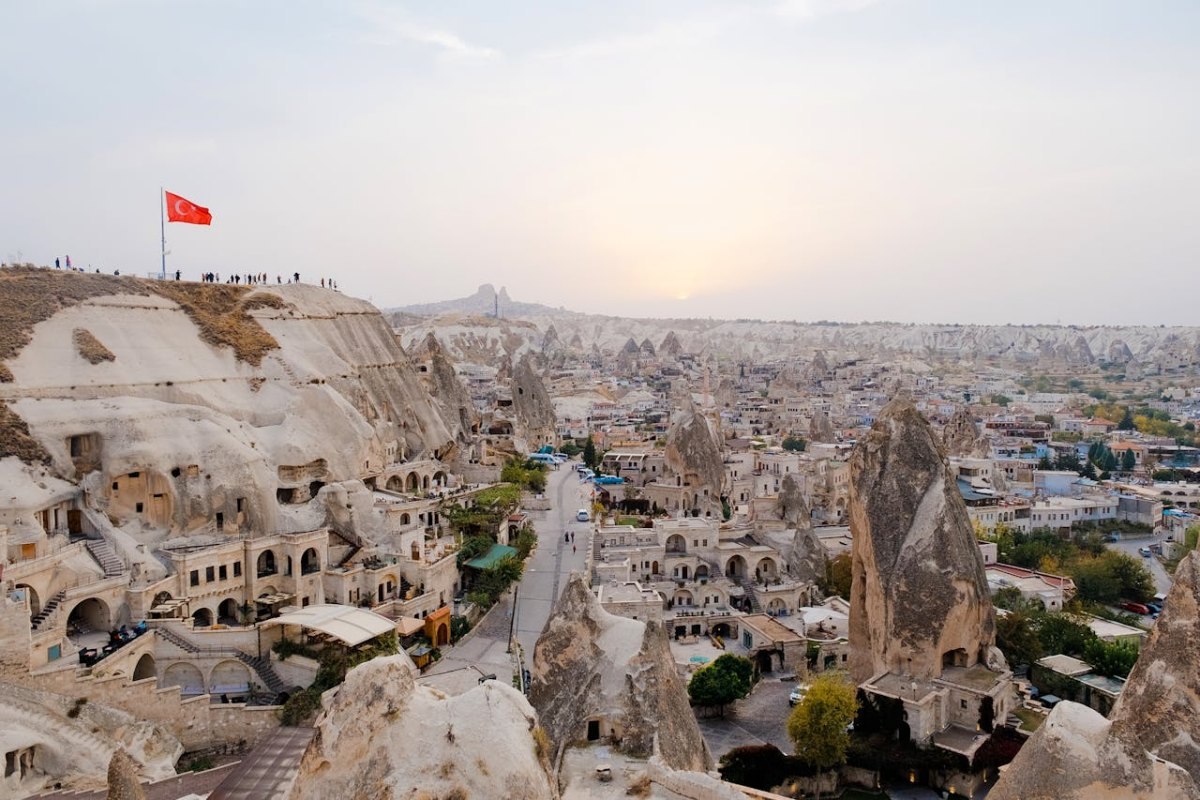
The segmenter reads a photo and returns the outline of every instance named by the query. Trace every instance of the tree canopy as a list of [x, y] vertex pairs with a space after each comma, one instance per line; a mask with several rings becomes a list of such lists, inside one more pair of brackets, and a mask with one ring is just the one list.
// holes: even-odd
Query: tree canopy
[[794, 743], [796, 756], [819, 770], [829, 769], [845, 762], [850, 737], [848, 729], [857, 714], [856, 688], [840, 673], [824, 673], [814, 680], [802, 700], [795, 706], [787, 722], [788, 735]]
[[748, 695], [751, 687], [753, 672], [753, 664], [746, 658], [727, 653], [719, 657], [710, 664], [696, 671], [689, 682], [687, 688], [689, 696], [694, 704], [709, 707], [718, 707], [723, 714], [724, 706]]

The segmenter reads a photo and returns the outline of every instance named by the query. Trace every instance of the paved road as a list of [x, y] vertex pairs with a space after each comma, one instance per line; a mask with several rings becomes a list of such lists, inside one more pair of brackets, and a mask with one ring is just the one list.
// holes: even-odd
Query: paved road
[[[591, 524], [575, 522], [575, 511], [590, 504], [591, 485], [579, 482], [571, 461], [548, 473], [547, 494], [551, 502], [551, 510], [530, 512], [538, 538], [538, 544], [528, 560], [516, 593], [517, 619], [513, 621], [513, 592], [506, 593], [465, 640], [455, 646], [442, 649], [443, 657], [420, 678], [421, 683], [431, 685], [450, 694], [460, 694], [477, 685], [481, 676], [494, 674], [499, 681], [511, 682], [514, 671], [514, 655], [509, 652], [510, 630], [514, 632], [524, 652], [526, 669], [530, 667], [536, 642], [571, 571], [584, 569]], [[569, 530], [575, 533], [574, 551], [571, 542], [564, 542], [563, 533]]]
[[[592, 524], [575, 522], [577, 509], [590, 507], [591, 484], [580, 482], [574, 468], [574, 462], [568, 462], [548, 473], [547, 494], [551, 502], [550, 510], [531, 513], [538, 538], [538, 545], [526, 563], [526, 569], [519, 586], [516, 630], [517, 639], [524, 651], [527, 665], [532, 661], [534, 646], [571, 571], [582, 571], [585, 566]], [[564, 541], [564, 533], [570, 531], [576, 536], [573, 543]]]
[[1160, 541], [1153, 536], [1144, 536], [1132, 537], [1124, 534], [1120, 542], [1107, 543], [1107, 547], [1124, 552], [1143, 562], [1151, 572], [1156, 586], [1156, 591], [1165, 594], [1169, 591], [1173, 581], [1157, 557], [1144, 558], [1139, 555], [1138, 548], [1147, 547]]
[[793, 753], [793, 747], [786, 731], [786, 722], [791, 709], [788, 703], [788, 697], [796, 682], [782, 682], [777, 679], [767, 678], [757, 684], [750, 696], [726, 709], [725, 717], [698, 718], [699, 725], [711, 752], [716, 760], [735, 747], [768, 743], [774, 745], [787, 755]]

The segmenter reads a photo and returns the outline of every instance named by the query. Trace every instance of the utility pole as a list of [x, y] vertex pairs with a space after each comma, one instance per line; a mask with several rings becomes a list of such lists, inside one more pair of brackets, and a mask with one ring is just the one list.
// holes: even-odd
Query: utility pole
[[165, 241], [165, 197], [163, 188], [160, 185], [160, 222], [161, 244], [161, 264], [160, 279], [165, 280], [166, 276], [165, 259], [166, 254]]

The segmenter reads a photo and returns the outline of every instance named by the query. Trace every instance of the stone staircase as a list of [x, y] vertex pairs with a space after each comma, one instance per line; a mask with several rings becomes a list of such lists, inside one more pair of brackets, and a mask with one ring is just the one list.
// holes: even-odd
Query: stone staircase
[[742, 588], [744, 592], [744, 596], [748, 598], [750, 603], [752, 613], [762, 613], [763, 608], [758, 598], [752, 582], [747, 580], [741, 576], [730, 576], [730, 580], [736, 585]]
[[43, 627], [54, 615], [56, 611], [67, 595], [65, 589], [56, 593], [42, 608], [37, 614], [31, 616], [31, 625], [32, 631], [36, 633], [41, 631]]
[[113, 577], [123, 574], [125, 570], [124, 564], [114, 551], [109, 543], [103, 539], [89, 539], [84, 542], [86, 548], [103, 569], [106, 578]]
[[272, 696], [276, 697], [282, 692], [287, 691], [288, 687], [275, 671], [267, 659], [250, 655], [234, 648], [214, 648], [202, 647], [164, 626], [154, 628], [158, 636], [190, 654], [202, 653], [209, 655], [227, 656], [237, 659], [251, 668], [267, 687]]

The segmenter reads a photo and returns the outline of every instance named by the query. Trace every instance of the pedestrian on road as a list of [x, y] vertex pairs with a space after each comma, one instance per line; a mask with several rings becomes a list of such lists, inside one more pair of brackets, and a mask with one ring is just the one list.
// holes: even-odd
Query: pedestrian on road
[[56, 256], [55, 263], [55, 269], [60, 269], [60, 259]]
[[574, 554], [576, 551], [576, 547], [573, 543], [572, 550]]
[[564, 542], [569, 542], [570, 540], [570, 533], [565, 531], [564, 534]]

